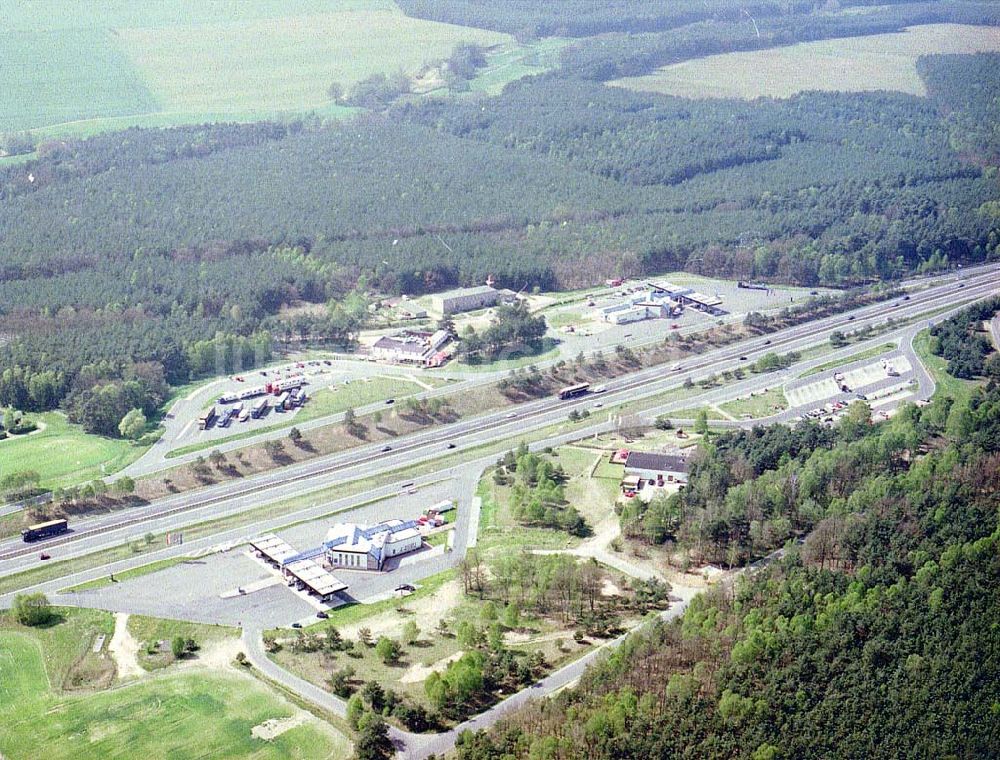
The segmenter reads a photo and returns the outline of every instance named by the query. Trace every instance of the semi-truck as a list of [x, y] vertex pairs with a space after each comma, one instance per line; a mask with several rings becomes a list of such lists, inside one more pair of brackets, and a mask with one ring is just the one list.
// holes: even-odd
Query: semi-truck
[[287, 390], [278, 396], [274, 403], [275, 411], [282, 412], [289, 408], [290, 393]]
[[260, 418], [266, 411], [268, 407], [268, 399], [265, 397], [256, 402], [251, 413], [254, 419]]
[[198, 425], [200, 430], [205, 430], [217, 416], [217, 408], [213, 405], [202, 414], [198, 419]]
[[286, 391], [298, 388], [305, 384], [305, 379], [301, 375], [286, 378], [281, 380], [277, 380], [270, 383], [266, 386], [267, 391], [272, 394], [277, 396]]
[[68, 531], [68, 521], [65, 519], [57, 519], [30, 526], [26, 529], [22, 531], [22, 538], [24, 542], [30, 542], [46, 538], [64, 533]]
[[559, 399], [564, 400], [575, 398], [584, 395], [589, 391], [590, 385], [589, 383], [581, 383], [561, 389], [558, 394]]

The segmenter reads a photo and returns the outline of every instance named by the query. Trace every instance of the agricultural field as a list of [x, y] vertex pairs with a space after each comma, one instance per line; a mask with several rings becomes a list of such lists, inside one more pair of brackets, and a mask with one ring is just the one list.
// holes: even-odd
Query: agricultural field
[[[0, 753], [9, 758], [36, 757], [41, 746], [47, 758], [101, 757], [106, 758], [165, 757], [346, 758], [351, 752], [346, 738], [285, 702], [251, 677], [225, 667], [216, 669], [202, 668], [142, 679], [129, 685], [108, 690], [106, 681], [75, 684], [68, 690], [68, 677], [82, 660], [106, 656], [107, 641], [100, 655], [92, 655], [92, 643], [98, 633], [110, 634], [114, 626], [111, 614], [86, 610], [58, 609], [56, 623], [40, 628], [23, 628], [6, 617], [0, 618]], [[255, 738], [250, 731], [268, 720], [286, 720], [289, 729], [271, 739]]]
[[184, 0], [161, 8], [130, 0], [94, 5], [72, 0], [54, 0], [43, 5], [7, 9], [0, 45], [6, 56], [0, 97], [0, 131], [39, 130], [39, 135], [81, 135], [131, 126], [163, 126], [224, 120], [252, 120], [317, 110], [324, 115], [345, 115], [352, 110], [332, 104], [326, 92], [334, 81], [346, 88], [374, 73], [416, 73], [426, 62], [447, 57], [460, 42], [515, 48], [509, 35], [407, 17], [388, 0], [310, 0], [290, 6], [270, 0], [248, 0], [239, 4]]
[[916, 61], [922, 55], [946, 53], [1000, 52], [1000, 28], [946, 24], [913, 27], [903, 32], [826, 40], [764, 50], [707, 56], [664, 67], [649, 75], [619, 79], [610, 84], [636, 90], [696, 98], [730, 98], [787, 97], [806, 90], [853, 91], [891, 90], [926, 96], [926, 89], [916, 70]]
[[69, 423], [61, 412], [26, 415], [39, 424], [39, 430], [30, 434], [10, 437], [0, 442], [0, 458], [5, 473], [32, 470], [41, 475], [41, 485], [48, 488], [63, 487], [85, 483], [102, 475], [102, 464], [105, 473], [110, 474], [120, 469], [143, 453], [145, 448], [126, 440], [106, 438], [84, 432], [80, 426]]

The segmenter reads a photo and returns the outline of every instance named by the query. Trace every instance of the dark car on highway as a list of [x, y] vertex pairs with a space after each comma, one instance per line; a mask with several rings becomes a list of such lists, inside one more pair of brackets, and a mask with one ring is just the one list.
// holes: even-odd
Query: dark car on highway
[[388, 445], [386, 445], [381, 448], [381, 452], [385, 453], [386, 452], [392, 451], [392, 447]]

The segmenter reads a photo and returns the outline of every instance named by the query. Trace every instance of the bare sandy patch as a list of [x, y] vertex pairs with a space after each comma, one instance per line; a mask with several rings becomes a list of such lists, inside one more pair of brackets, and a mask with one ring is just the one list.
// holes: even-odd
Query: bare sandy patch
[[138, 659], [139, 643], [129, 631], [127, 625], [129, 617], [129, 613], [115, 613], [115, 631], [108, 645], [108, 651], [115, 661], [119, 679], [140, 678], [149, 675], [140, 665]]
[[307, 717], [304, 714], [300, 713], [289, 717], [278, 719], [270, 719], [256, 726], [251, 729], [251, 734], [254, 738], [267, 741], [271, 740], [292, 729], [304, 723]]
[[242, 641], [237, 638], [230, 638], [208, 644], [199, 650], [196, 657], [179, 661], [177, 664], [183, 667], [205, 667], [218, 670], [232, 668], [237, 653], [243, 650]]
[[463, 597], [462, 585], [457, 579], [444, 584], [434, 593], [426, 597], [411, 601], [404, 597], [399, 600], [399, 607], [405, 608], [406, 612], [401, 615], [395, 608], [355, 623], [346, 625], [339, 629], [342, 636], [349, 638], [356, 637], [361, 628], [368, 628], [375, 637], [383, 635], [392, 637], [400, 635], [406, 622], [412, 619], [425, 623], [421, 627], [426, 628], [436, 623], [457, 606]]
[[600, 592], [601, 596], [607, 597], [620, 596], [624, 595], [622, 589], [606, 576], [603, 580], [602, 586]]
[[399, 679], [401, 683], [415, 683], [423, 681], [427, 678], [435, 671], [443, 671], [450, 663], [459, 660], [464, 653], [463, 649], [457, 652], [436, 662], [429, 666], [425, 666], [420, 664], [415, 664], [409, 667], [405, 673]]

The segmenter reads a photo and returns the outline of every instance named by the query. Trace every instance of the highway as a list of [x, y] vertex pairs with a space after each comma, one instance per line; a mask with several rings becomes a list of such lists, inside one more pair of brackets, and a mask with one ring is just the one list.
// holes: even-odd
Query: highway
[[[141, 477], [192, 461], [205, 454], [206, 449], [168, 458], [167, 454], [173, 449], [192, 442], [184, 437], [201, 411], [224, 390], [239, 389], [225, 379], [219, 379], [198, 388], [174, 403], [164, 422], [165, 431], [160, 440], [141, 457], [117, 474]], [[220, 443], [213, 447], [223, 452], [232, 451], [270, 439], [283, 437], [292, 424], [305, 431], [342, 421], [343, 413], [335, 413], [300, 423], [295, 423], [293, 418], [279, 420], [287, 425], [279, 430], [265, 431], [243, 438]], [[452, 384], [414, 394], [412, 398], [421, 399], [441, 397], [494, 382], [506, 373], [489, 370], [476, 372], [450, 372], [446, 375], [457, 380]], [[406, 373], [399, 368], [387, 368], [383, 366], [347, 357], [332, 359], [330, 365], [322, 368], [323, 373], [342, 373], [355, 379], [379, 375], [407, 377]], [[359, 407], [354, 411], [361, 415], [384, 409], [384, 402], [380, 401]], [[988, 265], [968, 270], [955, 276], [974, 278], [992, 268]], [[696, 333], [706, 328], [702, 322], [680, 329], [679, 334]], [[923, 286], [927, 278], [916, 278], [902, 283], [901, 287]], [[247, 372], [248, 383], [266, 380], [257, 372]], [[321, 387], [336, 378], [324, 376], [313, 378]], [[552, 359], [537, 362], [537, 366], [544, 368], [558, 361], [560, 356]], [[217, 431], [223, 440], [238, 432], [232, 429], [225, 431]], [[601, 346], [589, 351], [584, 351], [584, 355], [596, 353]], [[884, 304], [871, 307], [877, 312]], [[269, 424], [280, 422], [276, 416]], [[644, 343], [636, 343], [632, 348], [639, 347]]]
[[[46, 547], [76, 546], [72, 552], [59, 551], [60, 559], [122, 542], [145, 530], [178, 529], [184, 524], [243, 511], [280, 500], [305, 495], [318, 488], [371, 475], [373, 469], [384, 472], [443, 456], [445, 441], [454, 443], [458, 451], [500, 438], [512, 438], [565, 421], [569, 410], [589, 408], [594, 402], [593, 396], [567, 401], [547, 397], [512, 408], [440, 426], [397, 439], [392, 452], [382, 453], [380, 444], [371, 444], [243, 479], [172, 496], [141, 507], [77, 521], [75, 533], [45, 542]], [[824, 342], [832, 331], [882, 323], [891, 314], [897, 321], [939, 308], [955, 309], [995, 291], [996, 267], [988, 267], [966, 279], [960, 291], [952, 281], [933, 287], [894, 307], [882, 303], [780, 331], [684, 360], [683, 372], [670, 372], [665, 366], [652, 367], [609, 381], [600, 399], [608, 408], [620, 403], [635, 401], [679, 387], [685, 378], [695, 380], [739, 366], [769, 351], [788, 352]], [[24, 558], [33, 557], [36, 549], [12, 539], [0, 543], [0, 576], [25, 568]], [[775, 382], [774, 377], [763, 374], [685, 401], [681, 406], [709, 402]], [[593, 432], [593, 428], [578, 428], [578, 437]], [[654, 411], [668, 412], [674, 402]], [[921, 319], [914, 332], [925, 324]]]
[[[146, 530], [178, 529], [178, 525], [238, 513], [287, 498], [306, 496], [321, 488], [443, 456], [445, 440], [455, 442], [458, 451], [480, 445], [486, 440], [509, 440], [562, 422], [564, 428], [532, 444], [532, 448], [557, 445], [612, 429], [613, 420], [595, 420], [575, 427], [564, 423], [569, 409], [591, 408], [598, 399], [609, 408], [651, 397], [680, 386], [686, 377], [693, 380], [740, 366], [765, 352], [801, 350], [825, 342], [832, 331], [882, 323], [889, 314], [898, 320], [917, 320], [870, 339], [795, 365], [784, 372], [759, 375], [670, 402], [654, 403], [640, 414], [645, 419], [676, 409], [712, 403], [777, 384], [809, 369], [895, 339], [911, 363], [920, 398], [930, 398], [935, 384], [912, 351], [912, 338], [931, 321], [936, 321], [997, 290], [995, 266], [966, 279], [962, 288], [950, 281], [892, 305], [884, 303], [774, 333], [683, 360], [684, 370], [674, 373], [663, 367], [649, 368], [606, 383], [607, 393], [564, 402], [548, 398], [418, 433], [397, 440], [394, 451], [383, 455], [375, 444], [249, 478], [172, 497], [122, 513], [80, 520], [75, 534], [43, 544], [57, 550], [59, 560], [117, 545]], [[402, 478], [386, 484], [381, 476], [361, 493], [332, 501], [311, 503], [290, 514], [267, 518], [175, 547], [105, 565], [32, 587], [50, 594], [57, 604], [74, 604], [73, 596], [56, 593], [64, 587], [168, 557], [187, 555], [223, 544], [237, 544], [248, 536], [335, 511], [355, 509], [359, 504], [396, 494], [405, 487], [418, 487], [452, 477], [460, 504], [455, 551], [394, 571], [394, 582], [414, 582], [456, 564], [464, 554], [476, 517], [470, 501], [481, 471], [497, 458], [493, 452], [415, 478]], [[449, 732], [432, 735], [415, 735], [393, 729], [392, 734], [403, 758], [421, 758], [450, 749], [459, 730], [484, 728], [533, 697], [546, 695], [575, 681], [602, 650], [596, 650]], [[263, 654], [259, 628], [246, 626], [243, 639], [251, 662], [265, 674], [321, 707], [343, 715], [343, 702], [275, 665]], [[35, 565], [37, 549], [12, 540], [0, 543], [0, 577]], [[732, 425], [762, 424], [789, 419], [800, 410], [791, 410], [752, 422], [734, 421]], [[685, 597], [664, 613], [665, 618], [681, 615], [691, 597]], [[927, 312], [945, 310], [928, 320]], [[0, 598], [0, 606], [10, 602], [9, 595]]]

